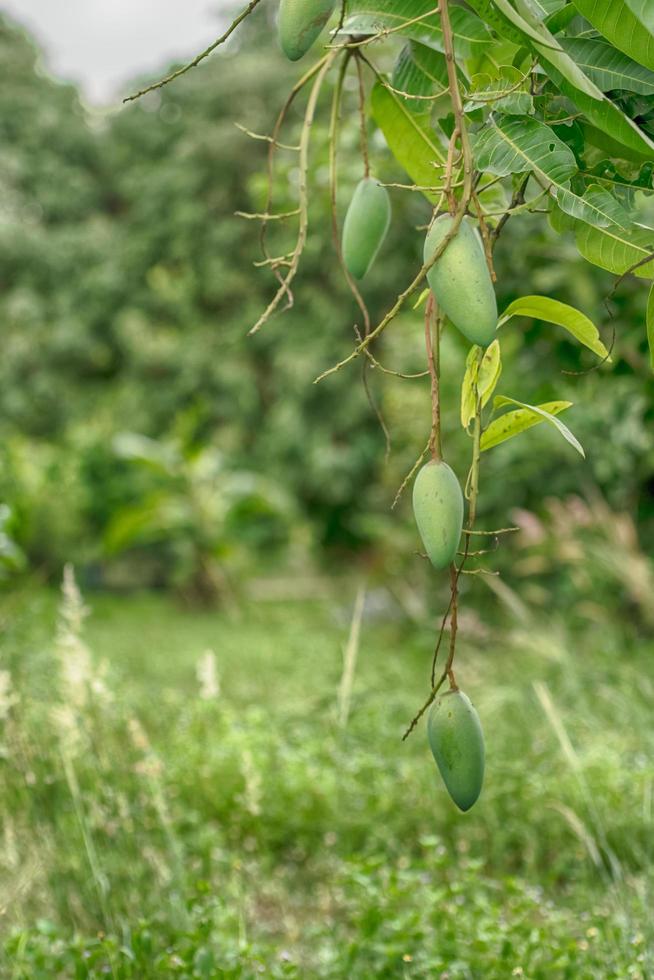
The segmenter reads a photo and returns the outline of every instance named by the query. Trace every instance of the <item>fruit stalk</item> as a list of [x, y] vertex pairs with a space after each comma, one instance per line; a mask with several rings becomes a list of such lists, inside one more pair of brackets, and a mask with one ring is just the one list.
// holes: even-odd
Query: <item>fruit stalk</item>
[[429, 450], [432, 460], [439, 463], [442, 459], [441, 422], [440, 397], [440, 322], [433, 293], [430, 292], [426, 305], [425, 316], [425, 340], [431, 385], [432, 424], [429, 442]]

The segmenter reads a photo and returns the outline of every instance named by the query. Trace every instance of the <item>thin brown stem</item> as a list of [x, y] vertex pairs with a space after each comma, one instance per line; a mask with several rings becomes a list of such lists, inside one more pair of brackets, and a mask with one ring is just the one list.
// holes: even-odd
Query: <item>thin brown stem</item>
[[361, 60], [357, 52], [356, 63], [358, 83], [359, 116], [360, 124], [360, 136], [361, 150], [364, 167], [364, 177], [368, 178], [370, 174], [367, 131], [365, 105], [365, 89], [361, 64]]
[[252, 0], [243, 11], [238, 15], [225, 32], [208, 47], [189, 63], [160, 80], [135, 93], [123, 99], [124, 103], [136, 100], [148, 93], [161, 88], [183, 75], [198, 65], [204, 60], [219, 46], [223, 44], [246, 17], [250, 15], [261, 0]]
[[440, 393], [439, 365], [440, 343], [440, 321], [436, 313], [436, 306], [434, 294], [430, 291], [425, 310], [424, 322], [425, 326], [425, 340], [428, 365], [431, 383], [431, 406], [432, 420], [429, 444], [429, 451], [433, 461], [440, 462], [442, 458]]

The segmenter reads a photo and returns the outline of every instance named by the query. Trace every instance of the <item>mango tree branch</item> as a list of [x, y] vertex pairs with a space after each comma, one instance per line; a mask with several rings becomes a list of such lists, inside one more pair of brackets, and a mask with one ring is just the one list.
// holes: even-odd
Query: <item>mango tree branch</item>
[[[331, 51], [322, 62], [312, 87], [307, 104], [300, 140], [299, 167], [299, 200], [300, 222], [296, 244], [292, 254], [291, 263], [289, 268], [272, 300], [248, 333], [255, 334], [276, 310], [284, 295], [289, 295], [289, 287], [297, 272], [300, 260], [306, 241], [308, 229], [308, 196], [307, 177], [310, 136], [319, 95], [326, 75], [338, 55], [338, 51]], [[270, 211], [270, 206], [266, 206], [266, 211]]]
[[245, 9], [238, 15], [225, 32], [208, 47], [189, 63], [160, 80], [135, 93], [123, 99], [123, 103], [134, 101], [148, 93], [161, 88], [178, 78], [197, 66], [211, 54], [214, 50], [225, 42], [246, 17], [250, 15], [261, 0], [252, 0]]

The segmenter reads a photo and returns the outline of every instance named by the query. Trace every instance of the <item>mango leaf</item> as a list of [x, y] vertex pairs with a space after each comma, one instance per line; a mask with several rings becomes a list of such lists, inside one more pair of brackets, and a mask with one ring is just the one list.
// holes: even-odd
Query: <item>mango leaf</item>
[[[445, 158], [444, 151], [430, 125], [430, 110], [420, 114], [411, 111], [407, 106], [404, 99], [390, 91], [378, 80], [372, 90], [370, 100], [372, 116], [381, 130], [392, 153], [414, 182], [420, 187], [430, 187], [438, 184], [438, 175], [434, 163], [444, 163]], [[436, 195], [425, 191], [425, 196], [430, 200], [436, 200]]]
[[650, 357], [650, 366], [654, 372], [654, 283], [650, 290], [648, 298], [646, 317], [647, 331], [647, 335]]
[[608, 351], [602, 342], [597, 329], [590, 319], [580, 311], [569, 305], [550, 298], [542, 296], [530, 295], [518, 299], [509, 305], [499, 319], [498, 327], [507, 322], [513, 316], [524, 316], [552, 323], [562, 327], [575, 337], [580, 343], [604, 360], [610, 359]]
[[572, 403], [565, 401], [554, 401], [535, 406], [530, 405], [505, 396], [497, 396], [494, 401], [494, 407], [499, 408], [510, 404], [518, 406], [518, 410], [509, 412], [491, 422], [481, 437], [481, 451], [485, 451], [523, 432], [541, 422], [546, 421], [555, 427], [566, 440], [585, 458], [584, 451], [577, 439], [570, 431], [556, 416], [561, 412], [570, 407]]
[[[431, 0], [348, 0], [347, 13], [341, 32], [349, 34], [382, 34], [389, 29], [396, 33], [443, 51], [443, 41], [439, 17], [435, 12], [436, 4]], [[455, 53], [460, 60], [480, 55], [492, 42], [492, 38], [483, 21], [469, 10], [459, 6], [451, 8], [450, 13]]]
[[654, 8], [650, 0], [626, 0], [626, 5], [650, 34], [654, 35]]
[[466, 361], [466, 368], [461, 391], [461, 421], [463, 428], [467, 429], [476, 412], [475, 397], [475, 385], [483, 407], [486, 405], [493, 393], [501, 375], [501, 355], [499, 342], [496, 338], [486, 350], [480, 364], [478, 357], [480, 348], [476, 345], [471, 348]]
[[627, 3], [622, 0], [575, 0], [576, 9], [612, 44], [633, 59], [654, 71], [654, 17], [651, 0], [631, 0]]
[[546, 125], [531, 117], [512, 117], [499, 119], [485, 127], [473, 142], [475, 161], [479, 169], [500, 176], [507, 176], [512, 173], [533, 172], [540, 184], [552, 194], [562, 210], [574, 217], [600, 227], [609, 225], [613, 219], [594, 199], [581, 198], [570, 190], [569, 179], [578, 171], [573, 151]]
[[487, 74], [475, 74], [472, 79], [465, 106], [465, 111], [470, 112], [483, 107], [489, 107], [507, 114], [524, 115], [532, 113], [534, 109], [533, 98], [529, 91], [521, 90], [521, 82], [528, 82], [522, 72], [512, 66], [500, 66], [498, 76], [493, 78]]
[[423, 115], [431, 109], [431, 102], [427, 97], [448, 89], [447, 64], [443, 54], [415, 41], [409, 41], [402, 50], [395, 64], [391, 81], [393, 88], [405, 93], [423, 97], [418, 99], [404, 98], [405, 105], [413, 112]]
[[538, 57], [540, 62], [553, 82], [599, 130], [608, 134], [625, 148], [623, 155], [628, 152], [641, 158], [651, 158], [654, 151], [654, 144], [622, 110], [611, 102], [563, 49], [557, 39], [534, 14], [531, 5], [523, 0], [515, 0], [518, 10], [514, 9], [508, 0], [468, 0], [469, 5], [493, 28], [518, 45], [527, 45]]
[[[584, 195], [584, 200], [591, 200], [609, 214], [615, 217], [615, 221], [603, 228], [593, 227], [583, 222], [577, 222], [575, 228], [575, 238], [577, 249], [586, 260], [616, 275], [622, 275], [633, 268], [633, 274], [638, 277], [648, 279], [654, 278], [654, 230], [633, 222], [622, 205], [604, 189], [596, 185], [591, 185]], [[653, 261], [644, 261], [651, 255]], [[640, 261], [644, 263], [635, 268]]]
[[598, 87], [601, 91], [624, 90], [648, 96], [654, 94], [654, 73], [636, 62], [601, 38], [573, 37], [560, 39], [564, 49]]

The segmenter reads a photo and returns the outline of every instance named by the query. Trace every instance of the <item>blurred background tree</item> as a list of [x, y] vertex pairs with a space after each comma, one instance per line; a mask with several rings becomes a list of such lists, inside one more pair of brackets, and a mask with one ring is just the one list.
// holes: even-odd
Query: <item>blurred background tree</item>
[[[372, 376], [371, 389], [393, 439], [390, 459], [385, 460], [385, 439], [355, 366], [314, 387], [312, 378], [351, 347], [356, 311], [335, 262], [330, 229], [326, 149], [312, 158], [311, 232], [292, 308], [251, 339], [245, 335], [271, 294], [271, 274], [251, 265], [259, 258], [257, 226], [233, 214], [263, 209], [266, 145], [236, 127], [267, 133], [295, 74], [270, 42], [271, 14], [259, 9], [233, 46], [175, 84], [132, 105], [100, 115], [85, 110], [74, 88], [47, 77], [32, 41], [5, 19], [0, 26], [0, 55], [5, 81], [0, 96], [0, 310], [4, 341], [0, 372], [0, 497], [7, 508], [3, 531], [30, 568], [58, 576], [65, 560], [76, 561], [87, 584], [197, 588], [207, 556], [246, 575], [245, 551], [254, 570], [298, 556], [305, 562], [355, 561], [390, 574], [421, 576], [408, 506], [389, 512], [397, 487], [425, 442], [429, 424], [426, 382]], [[482, 517], [487, 527], [508, 524], [507, 505], [544, 515], [544, 498], [593, 493], [638, 520], [641, 535], [651, 544], [654, 444], [649, 437], [654, 389], [646, 348], [643, 290], [625, 281], [611, 300], [612, 277], [581, 262], [572, 243], [550, 236], [541, 216], [509, 223], [496, 252], [500, 309], [525, 289], [578, 305], [600, 324], [607, 345], [614, 334], [613, 364], [584, 374], [592, 360], [552, 327], [522, 320], [503, 328], [504, 390], [531, 403], [557, 396], [575, 402], [570, 421], [588, 452], [585, 466], [543, 426], [528, 439], [512, 441], [484, 460]], [[192, 514], [168, 523], [148, 510], [161, 478], [116, 451], [116, 439], [145, 438], [163, 456], [175, 444], [187, 459], [215, 455], [223, 468], [267, 489], [256, 503], [228, 504], [231, 539], [242, 542], [239, 560], [221, 535], [209, 542]], [[429, 211], [415, 194], [394, 191], [392, 233], [365, 288], [374, 317], [403, 286], [419, 263], [420, 233]], [[399, 370], [423, 369], [420, 314], [407, 311], [378, 351], [382, 361]], [[360, 176], [355, 91], [348, 92], [352, 118], [344, 126], [339, 167], [343, 202]], [[444, 347], [444, 398], [454, 404], [464, 367], [465, 343], [448, 334]], [[292, 208], [293, 156], [281, 156], [277, 206]], [[372, 145], [375, 172], [388, 180], [403, 180], [378, 135]], [[448, 454], [464, 467], [465, 440], [452, 411], [447, 417]], [[518, 547], [506, 543], [496, 562], [511, 582]], [[286, 137], [291, 143], [300, 115], [295, 111]], [[316, 124], [326, 132], [327, 105]]]

